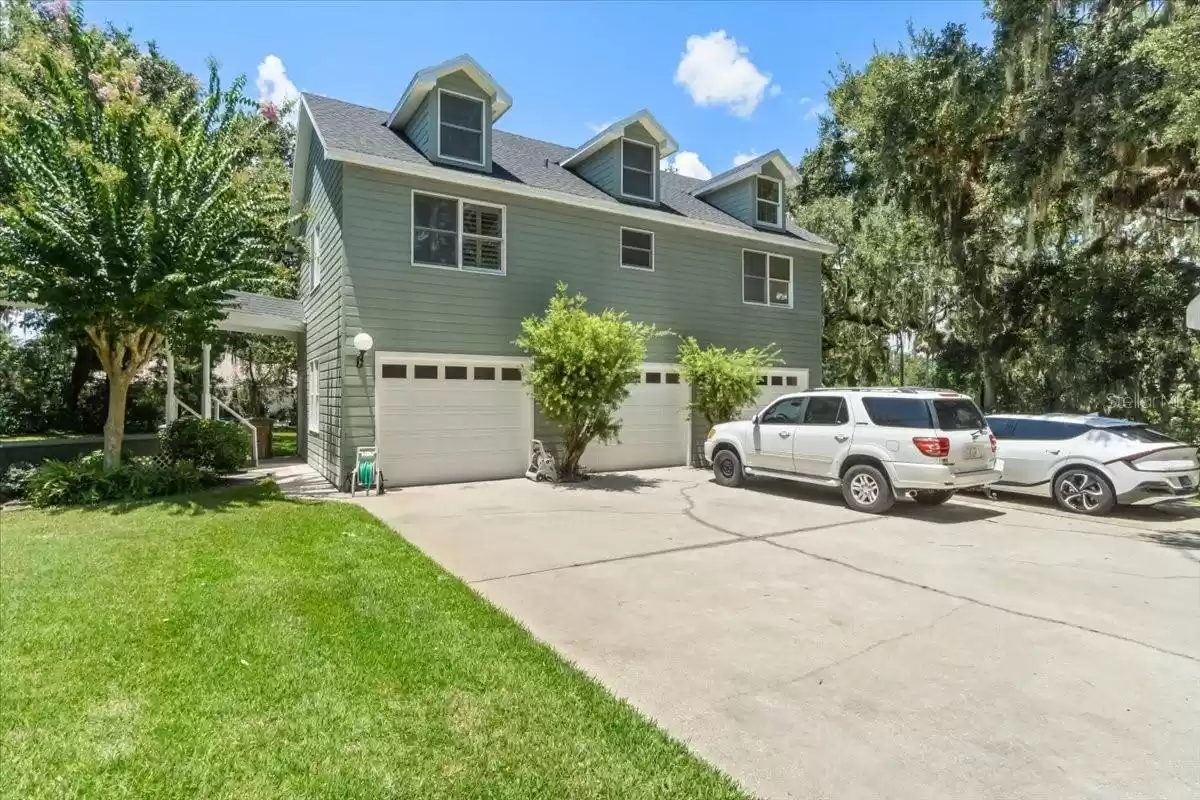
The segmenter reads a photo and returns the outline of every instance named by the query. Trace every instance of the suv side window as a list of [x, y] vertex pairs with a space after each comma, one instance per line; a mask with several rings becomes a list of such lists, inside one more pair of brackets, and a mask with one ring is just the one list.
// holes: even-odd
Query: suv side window
[[801, 397], [791, 397], [782, 399], [766, 410], [759, 418], [760, 424], [773, 424], [794, 425], [799, 424], [803, 404], [807, 398]]
[[810, 425], [838, 425], [847, 423], [849, 419], [848, 411], [844, 398], [837, 396], [816, 396], [810, 398], [803, 417], [803, 424]]
[[994, 417], [988, 417], [987, 422], [994, 436], [998, 439], [1006, 439], [1013, 438], [1013, 432], [1016, 424], [1016, 420]]
[[1022, 419], [1016, 421], [1011, 438], [1024, 440], [1041, 441], [1059, 441], [1074, 438], [1087, 430], [1087, 426], [1073, 423], [1044, 420], [1030, 420]]
[[927, 401], [921, 399], [897, 397], [865, 397], [862, 402], [872, 422], [879, 426], [928, 429], [933, 427], [930, 413]]

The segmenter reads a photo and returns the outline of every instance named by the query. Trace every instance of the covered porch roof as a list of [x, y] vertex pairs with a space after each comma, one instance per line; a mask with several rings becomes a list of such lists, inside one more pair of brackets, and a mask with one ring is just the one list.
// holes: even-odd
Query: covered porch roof
[[235, 291], [229, 293], [226, 316], [217, 326], [223, 330], [255, 334], [278, 335], [297, 339], [304, 330], [303, 304], [297, 300], [246, 292]]

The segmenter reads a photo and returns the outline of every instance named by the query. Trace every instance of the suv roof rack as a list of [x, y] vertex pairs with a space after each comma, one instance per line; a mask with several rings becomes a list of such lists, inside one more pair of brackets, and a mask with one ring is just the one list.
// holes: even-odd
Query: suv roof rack
[[879, 386], [875, 387], [817, 387], [806, 391], [820, 392], [825, 391], [860, 392], [888, 392], [901, 394], [934, 393], [963, 396], [958, 390], [930, 387], [924, 387], [906, 386], [902, 387], [886, 386]]

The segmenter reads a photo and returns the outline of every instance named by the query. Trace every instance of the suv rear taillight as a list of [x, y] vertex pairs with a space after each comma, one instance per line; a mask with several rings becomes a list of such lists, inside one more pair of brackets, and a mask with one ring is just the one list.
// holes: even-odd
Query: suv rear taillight
[[912, 441], [919, 451], [926, 456], [935, 457], [948, 457], [950, 450], [950, 440], [946, 437], [914, 437]]
[[989, 433], [989, 439], [990, 443], [991, 451], [994, 455], [997, 451], [997, 439], [993, 433]]

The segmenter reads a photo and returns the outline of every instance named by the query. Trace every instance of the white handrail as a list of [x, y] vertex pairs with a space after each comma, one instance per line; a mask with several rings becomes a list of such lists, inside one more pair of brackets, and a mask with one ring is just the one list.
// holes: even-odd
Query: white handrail
[[237, 412], [232, 408], [217, 397], [213, 397], [213, 401], [216, 405], [219, 414], [219, 409], [224, 409], [238, 422], [249, 429], [252, 453], [252, 463], [256, 468], [259, 464], [259, 458], [257, 440], [257, 428], [248, 420]]
[[[174, 401], [176, 406], [182, 408], [188, 412], [196, 418], [200, 418], [200, 414], [181, 400], [176, 397]], [[178, 416], [178, 412], [176, 412], [176, 416]]]

